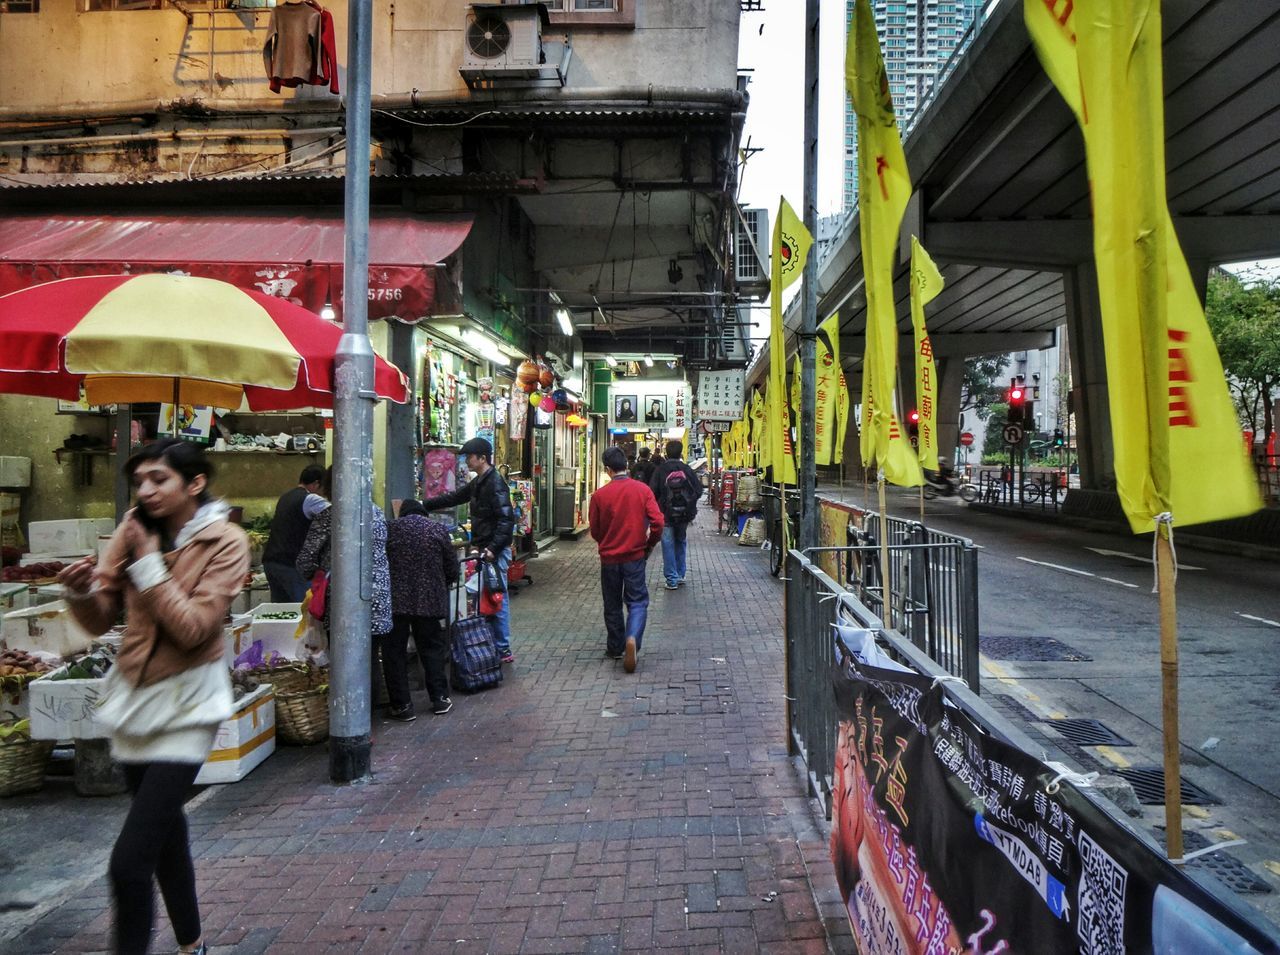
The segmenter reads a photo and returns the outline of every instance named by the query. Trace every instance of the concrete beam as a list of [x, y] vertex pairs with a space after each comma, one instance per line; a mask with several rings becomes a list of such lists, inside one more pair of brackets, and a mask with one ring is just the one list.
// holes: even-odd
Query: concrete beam
[[[930, 336], [935, 356], [940, 358], [951, 357], [965, 358], [1001, 354], [1014, 351], [1035, 350], [1051, 347], [1054, 342], [1054, 332], [1046, 331], [936, 334]], [[865, 335], [841, 335], [841, 356], [861, 356], [865, 349]], [[910, 355], [914, 348], [911, 334], [899, 332], [899, 350], [902, 355]]]

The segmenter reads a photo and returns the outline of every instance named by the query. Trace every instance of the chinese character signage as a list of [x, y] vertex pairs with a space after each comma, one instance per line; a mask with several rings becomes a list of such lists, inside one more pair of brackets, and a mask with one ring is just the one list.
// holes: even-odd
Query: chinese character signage
[[745, 372], [741, 370], [725, 370], [721, 371], [699, 371], [697, 397], [698, 417], [734, 421], [741, 420], [745, 401]]

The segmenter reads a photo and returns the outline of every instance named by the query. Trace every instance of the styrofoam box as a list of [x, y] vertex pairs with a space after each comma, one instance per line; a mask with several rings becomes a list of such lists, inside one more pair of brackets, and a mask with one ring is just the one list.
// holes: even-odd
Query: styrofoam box
[[32, 552], [22, 555], [19, 561], [19, 566], [28, 567], [38, 563], [55, 563], [68, 564], [82, 557], [91, 556], [92, 551], [58, 554], [40, 553]]
[[106, 678], [53, 680], [46, 676], [29, 683], [30, 728], [32, 738], [48, 740], [101, 739], [107, 737], [108, 731], [99, 725], [95, 717], [99, 698]]
[[30, 587], [24, 583], [1, 583], [0, 588], [0, 612], [6, 612], [24, 609], [30, 606]]
[[32, 521], [28, 527], [28, 544], [31, 552], [58, 555], [91, 553], [96, 551], [99, 535], [112, 534], [115, 524], [112, 518], [87, 518], [81, 519], [42, 521]]
[[0, 456], [0, 487], [11, 488], [25, 488], [30, 486], [31, 472], [31, 458], [19, 456]]
[[241, 779], [274, 752], [276, 744], [274, 687], [269, 684], [264, 684], [240, 700], [232, 717], [220, 724], [209, 756], [201, 768], [195, 780], [195, 784], [231, 783]]
[[[251, 610], [254, 619], [251, 627], [249, 643], [261, 640], [264, 655], [273, 650], [290, 659], [297, 659], [303, 645], [302, 639], [298, 634], [298, 625], [302, 615], [298, 603], [264, 603]], [[263, 613], [293, 612], [294, 619], [265, 620], [260, 618]]]
[[71, 613], [65, 601], [61, 600], [6, 613], [0, 619], [0, 647], [8, 649], [41, 650], [64, 657], [88, 649], [92, 642], [92, 635], [81, 627]]
[[232, 622], [223, 628], [224, 642], [224, 659], [229, 669], [234, 668], [234, 659], [247, 649], [252, 642], [250, 634], [253, 619], [251, 614], [238, 614], [232, 613]]

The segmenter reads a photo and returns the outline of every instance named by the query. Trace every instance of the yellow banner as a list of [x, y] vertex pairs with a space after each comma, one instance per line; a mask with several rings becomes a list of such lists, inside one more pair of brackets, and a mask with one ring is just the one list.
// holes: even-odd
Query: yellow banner
[[938, 381], [931, 343], [926, 326], [924, 309], [943, 289], [944, 281], [935, 264], [914, 234], [912, 240], [910, 303], [914, 334], [916, 397], [918, 415], [918, 458], [922, 467], [931, 471], [939, 468], [936, 423]]
[[781, 202], [774, 230], [771, 253], [771, 319], [769, 383], [767, 388], [769, 461], [774, 470], [773, 477], [776, 482], [796, 484], [795, 459], [790, 452], [789, 420], [786, 383], [785, 340], [781, 298], [783, 290], [801, 276], [812, 240], [811, 236], [784, 198]]
[[838, 331], [839, 321], [838, 316], [833, 316], [820, 326], [816, 346], [815, 381], [815, 464], [828, 465], [840, 462], [842, 451], [842, 440], [838, 440], [839, 423], [840, 383], [842, 377]]
[[1094, 244], [1107, 370], [1117, 491], [1134, 533], [1152, 530], [1156, 516], [1169, 513], [1178, 526], [1241, 516], [1261, 507], [1254, 473], [1239, 439], [1239, 425], [1227, 390], [1222, 366], [1171, 222], [1165, 190], [1161, 15], [1158, 0], [1076, 0], [1074, 6], [1024, 0], [1024, 17], [1046, 72], [1076, 115], [1083, 131], [1094, 215]]
[[858, 195], [861, 253], [867, 303], [866, 344], [863, 372], [861, 451], [864, 464], [878, 463], [892, 483], [913, 486], [923, 482], [914, 454], [910, 465], [904, 465], [898, 453], [890, 463], [896, 367], [897, 331], [894, 310], [893, 279], [894, 256], [901, 221], [912, 190], [869, 0], [856, 0], [846, 54], [846, 88], [857, 117], [859, 190]]
[[755, 454], [755, 459], [752, 463], [757, 467], [762, 468], [767, 467], [769, 463], [768, 451], [769, 445], [766, 431], [767, 417], [766, 401], [758, 388], [752, 394], [750, 417], [751, 421], [750, 442]]
[[799, 353], [793, 355], [792, 374], [790, 388], [790, 403], [792, 430], [797, 438], [791, 448], [794, 461], [799, 462], [803, 438], [800, 422], [800, 414], [802, 387], [802, 366]]

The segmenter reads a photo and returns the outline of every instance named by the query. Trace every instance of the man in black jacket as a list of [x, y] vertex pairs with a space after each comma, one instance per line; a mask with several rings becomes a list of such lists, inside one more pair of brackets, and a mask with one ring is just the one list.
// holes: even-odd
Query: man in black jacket
[[[423, 504], [428, 512], [466, 503], [470, 505], [471, 546], [479, 551], [482, 560], [495, 562], [500, 577], [505, 579], [512, 555], [514, 515], [507, 483], [492, 465], [492, 447], [486, 439], [476, 437], [467, 441], [460, 449], [468, 469], [476, 475], [472, 481], [452, 492], [425, 500]], [[498, 652], [504, 662], [514, 662], [510, 644], [509, 599], [504, 598], [500, 612], [491, 618]]]
[[305, 596], [309, 583], [298, 574], [295, 564], [314, 513], [307, 506], [308, 499], [318, 494], [324, 478], [324, 469], [316, 464], [302, 469], [297, 486], [279, 497], [271, 523], [269, 536], [264, 548], [262, 562], [269, 586], [271, 601], [275, 603], [300, 603]]
[[696, 508], [703, 489], [699, 477], [681, 458], [683, 448], [681, 440], [669, 440], [666, 446], [667, 458], [655, 468], [650, 485], [663, 513], [665, 524], [662, 537], [663, 571], [666, 589], [673, 590], [684, 585], [687, 566], [687, 526], [696, 516]]

